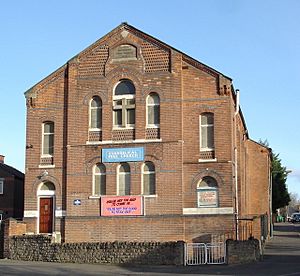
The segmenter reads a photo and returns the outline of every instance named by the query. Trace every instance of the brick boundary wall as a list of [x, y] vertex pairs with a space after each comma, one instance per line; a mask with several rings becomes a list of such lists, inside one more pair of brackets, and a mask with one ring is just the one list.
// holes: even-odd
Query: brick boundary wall
[[10, 251], [9, 258], [14, 260], [31, 261], [56, 262], [63, 263], [88, 263], [111, 264], [137, 264], [170, 265], [183, 265], [184, 257], [184, 241], [172, 242], [121, 242], [83, 243], [64, 243], [66, 244], [51, 243], [51, 238], [46, 236], [38, 235], [33, 235], [27, 236], [23, 236], [14, 236], [10, 237], [9, 247]]
[[1, 221], [0, 226], [0, 259], [4, 257], [4, 225]]
[[237, 264], [248, 263], [257, 261], [261, 260], [261, 253], [259, 241], [257, 239], [254, 239], [250, 240], [239, 241], [233, 240], [228, 240], [226, 241], [227, 261], [228, 264]]

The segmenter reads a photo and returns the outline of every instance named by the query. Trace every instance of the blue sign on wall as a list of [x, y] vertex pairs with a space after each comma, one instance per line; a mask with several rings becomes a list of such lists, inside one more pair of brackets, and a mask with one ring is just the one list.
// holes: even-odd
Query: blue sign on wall
[[126, 162], [143, 161], [144, 159], [144, 148], [142, 147], [135, 147], [133, 148], [116, 148], [102, 149], [102, 162]]

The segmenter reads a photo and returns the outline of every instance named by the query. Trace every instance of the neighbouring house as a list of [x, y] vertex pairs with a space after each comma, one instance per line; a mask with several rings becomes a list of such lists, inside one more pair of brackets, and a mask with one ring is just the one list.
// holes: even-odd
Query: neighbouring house
[[22, 219], [24, 210], [24, 174], [18, 170], [4, 163], [5, 159], [3, 155], [0, 155], [0, 220], [2, 220], [11, 217], [17, 219]]
[[208, 241], [224, 236], [244, 239], [253, 236], [259, 238], [268, 236], [270, 227], [270, 150], [250, 139], [242, 111], [239, 106], [238, 94], [229, 77], [159, 40], [126, 23], [123, 23], [71, 59], [54, 72], [25, 92], [27, 106], [25, 204], [24, 220], [27, 225], [27, 232], [59, 236], [66, 242], [125, 241]]

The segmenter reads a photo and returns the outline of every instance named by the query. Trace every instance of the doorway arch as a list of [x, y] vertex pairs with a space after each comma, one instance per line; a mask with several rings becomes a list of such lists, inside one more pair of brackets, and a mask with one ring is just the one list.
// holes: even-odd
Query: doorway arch
[[55, 197], [55, 186], [52, 182], [48, 181], [45, 181], [39, 184], [37, 191], [38, 205], [38, 221], [37, 228], [38, 226], [37, 232], [41, 234], [52, 234], [54, 229], [54, 223]]

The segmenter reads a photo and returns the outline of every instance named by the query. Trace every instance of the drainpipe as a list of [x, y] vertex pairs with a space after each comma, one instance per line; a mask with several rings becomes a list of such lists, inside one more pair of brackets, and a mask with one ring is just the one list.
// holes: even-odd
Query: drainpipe
[[238, 169], [237, 158], [238, 160], [237, 151], [237, 116], [239, 112], [240, 101], [239, 98], [239, 89], [236, 89], [236, 106], [234, 116], [234, 169], [234, 174], [235, 194], [235, 203], [236, 223], [236, 240], [240, 239], [239, 238], [239, 229], [238, 225], [239, 219], [239, 208], [238, 189], [238, 176], [237, 178], [238, 173]]

